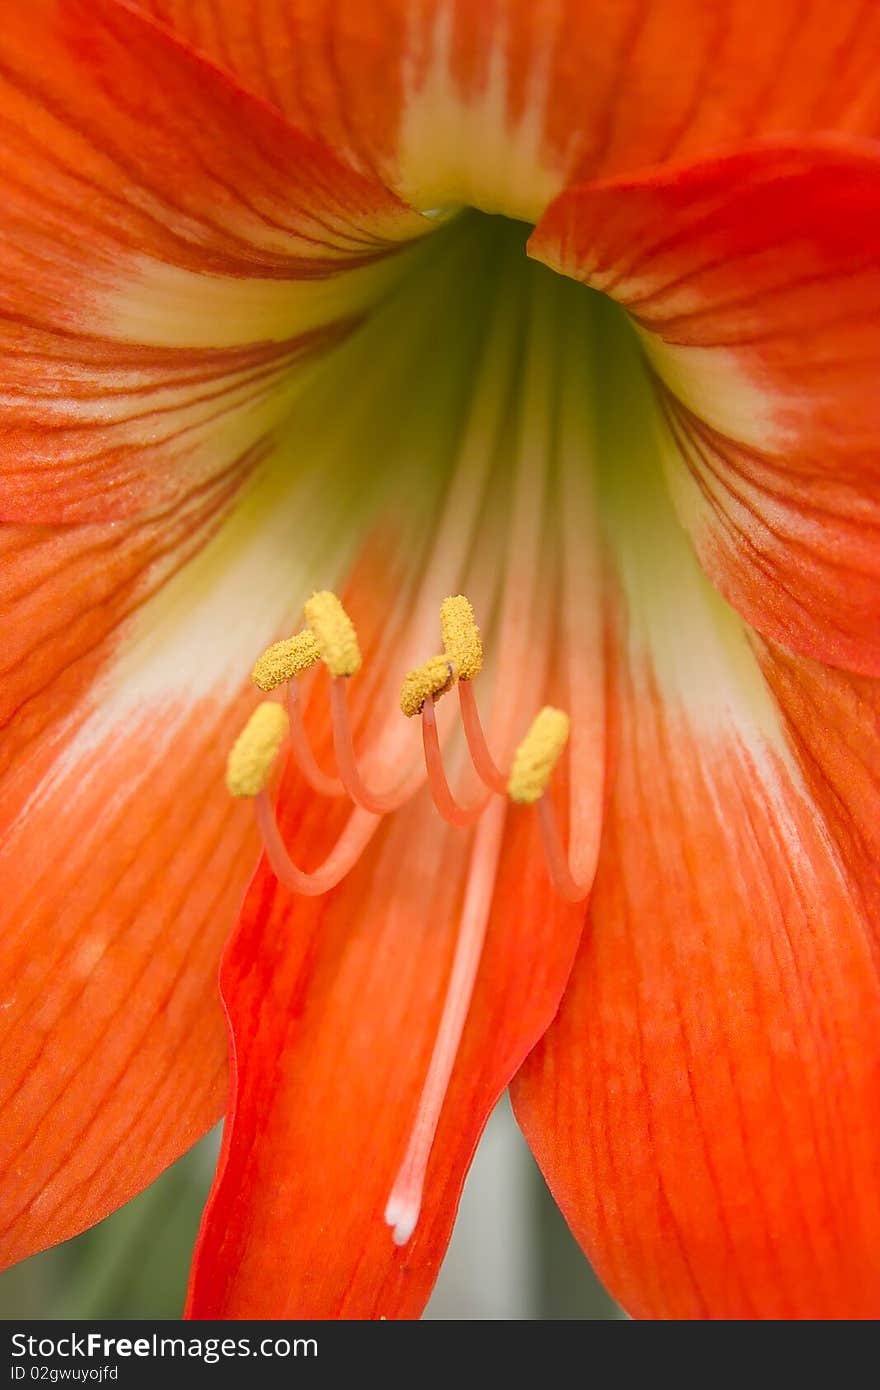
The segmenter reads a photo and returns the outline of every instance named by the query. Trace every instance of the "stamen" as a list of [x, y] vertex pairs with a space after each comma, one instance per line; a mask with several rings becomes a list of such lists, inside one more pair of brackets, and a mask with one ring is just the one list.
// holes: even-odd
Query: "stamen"
[[268, 792], [264, 790], [257, 795], [255, 803], [258, 823], [267, 857], [274, 874], [285, 887], [298, 894], [308, 896], [320, 896], [330, 891], [348, 874], [361, 855], [380, 822], [381, 818], [357, 809], [353, 811], [336, 844], [318, 869], [311, 873], [299, 869], [290, 858], [280, 832]]
[[284, 708], [275, 702], [264, 702], [256, 707], [231, 749], [227, 759], [226, 782], [230, 794], [235, 797], [256, 797], [265, 787], [280, 749], [288, 732], [289, 722]]
[[321, 660], [321, 649], [315, 636], [310, 630], [306, 629], [291, 637], [275, 643], [265, 650], [254, 665], [251, 675], [254, 682], [262, 691], [269, 692], [279, 685], [292, 680]]
[[506, 794], [508, 778], [497, 766], [488, 747], [479, 713], [473, 688], [469, 681], [459, 681], [458, 688], [460, 706], [465, 736], [472, 761], [479, 776], [486, 786], [497, 793]]
[[457, 802], [451, 792], [444, 768], [437, 729], [433, 699], [427, 699], [422, 707], [422, 724], [423, 746], [431, 793], [436, 809], [447, 822], [458, 827], [465, 827], [473, 824], [483, 812], [492, 793], [485, 793], [469, 806], [464, 806]]
[[463, 594], [445, 598], [441, 606], [441, 633], [446, 657], [452, 662], [459, 680], [468, 681], [476, 677], [482, 669], [482, 647], [479, 629], [476, 624], [471, 603]]
[[305, 618], [317, 641], [321, 657], [333, 677], [350, 677], [361, 669], [362, 660], [355, 628], [338, 597], [330, 591], [318, 591], [304, 605]]
[[404, 679], [400, 696], [400, 706], [404, 715], [411, 717], [419, 713], [424, 705], [433, 698], [437, 698], [451, 688], [456, 678], [455, 669], [446, 655], [433, 657], [421, 666], [409, 672]]
[[545, 857], [552, 886], [563, 899], [570, 902], [581, 902], [588, 894], [591, 881], [590, 877], [579, 883], [571, 873], [568, 857], [563, 847], [554, 809], [550, 796], [545, 794], [538, 799], [536, 809]]
[[287, 687], [287, 705], [290, 724], [291, 750], [303, 776], [318, 794], [329, 797], [337, 797], [346, 795], [345, 787], [339, 779], [324, 772], [315, 758], [303, 722], [302, 703], [298, 681], [292, 680]]
[[362, 778], [357, 765], [347, 701], [347, 681], [343, 678], [335, 678], [331, 683], [331, 707], [334, 748], [339, 777], [351, 799], [360, 807], [374, 814], [387, 814], [397, 809], [407, 801], [424, 778], [423, 770], [416, 765], [394, 789], [386, 793], [378, 793], [369, 788]]
[[516, 749], [507, 788], [511, 800], [521, 804], [532, 804], [541, 798], [569, 736], [570, 722], [567, 713], [546, 705], [537, 714], [525, 737]]
[[490, 807], [477, 828], [468, 877], [459, 933], [442, 1014], [429, 1066], [405, 1156], [396, 1178], [384, 1213], [387, 1224], [393, 1228], [393, 1242], [401, 1247], [409, 1241], [418, 1222], [427, 1166], [470, 1006], [486, 933], [497, 871], [506, 804], [500, 800]]

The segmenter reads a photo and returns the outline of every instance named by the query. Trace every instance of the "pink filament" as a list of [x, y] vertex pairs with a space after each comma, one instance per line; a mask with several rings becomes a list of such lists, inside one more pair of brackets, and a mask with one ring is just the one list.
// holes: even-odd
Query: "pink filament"
[[473, 690], [471, 680], [458, 681], [459, 701], [463, 725], [470, 755], [476, 771], [484, 784], [492, 790], [501, 794], [506, 793], [507, 777], [498, 768], [492, 756], [487, 744]]
[[337, 797], [346, 795], [346, 790], [340, 780], [325, 773], [318, 764], [313, 754], [303, 722], [299, 683], [296, 679], [287, 682], [287, 706], [290, 723], [290, 742], [295, 761], [311, 787], [322, 796]]
[[256, 795], [255, 802], [258, 824], [269, 863], [278, 880], [291, 891], [306, 896], [317, 896], [327, 893], [345, 877], [357, 861], [379, 824], [381, 818], [358, 809], [353, 811], [339, 839], [320, 867], [312, 873], [307, 873], [298, 868], [290, 858], [280, 833], [269, 793], [265, 790]]
[[497, 872], [505, 814], [505, 803], [497, 800], [487, 811], [477, 828], [471, 859], [459, 932], [443, 1010], [427, 1074], [421, 1094], [406, 1153], [394, 1183], [385, 1211], [385, 1220], [393, 1229], [393, 1241], [401, 1246], [408, 1242], [418, 1221], [427, 1166], [469, 1010], [486, 934]]
[[346, 677], [335, 677], [331, 682], [331, 705], [334, 747], [339, 776], [350, 798], [363, 809], [377, 815], [384, 815], [397, 809], [407, 801], [424, 779], [424, 772], [420, 764], [390, 792], [381, 794], [370, 789], [361, 777], [355, 753], [347, 702]]
[[424, 753], [430, 790], [437, 811], [448, 823], [461, 828], [471, 825], [481, 816], [489, 801], [489, 794], [481, 795], [469, 806], [462, 806], [453, 796], [446, 776], [440, 747], [433, 699], [428, 699], [422, 709], [422, 729]]
[[554, 889], [565, 901], [578, 902], [586, 898], [590, 888], [590, 878], [580, 884], [572, 875], [567, 855], [563, 847], [555, 812], [549, 793], [545, 793], [537, 802], [536, 811], [549, 875]]

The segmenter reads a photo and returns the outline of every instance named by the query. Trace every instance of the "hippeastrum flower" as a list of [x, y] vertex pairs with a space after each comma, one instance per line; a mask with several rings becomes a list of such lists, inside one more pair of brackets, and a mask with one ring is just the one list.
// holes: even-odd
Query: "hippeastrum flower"
[[226, 1031], [216, 989], [216, 962], [232, 1041], [232, 1090], [223, 1153], [197, 1251], [189, 1307], [195, 1316], [413, 1317], [427, 1298], [485, 1117], [509, 1081], [519, 1122], [569, 1223], [611, 1290], [639, 1317], [871, 1317], [880, 1313], [880, 1009], [876, 929], [880, 888], [880, 348], [879, 10], [858, 0], [767, 0], [757, 26], [751, 0], [366, 0], [34, 0], [4, 13], [0, 63], [3, 387], [2, 1174], [2, 1252], [11, 1261], [84, 1228], [142, 1188], [216, 1120], [226, 1096]]

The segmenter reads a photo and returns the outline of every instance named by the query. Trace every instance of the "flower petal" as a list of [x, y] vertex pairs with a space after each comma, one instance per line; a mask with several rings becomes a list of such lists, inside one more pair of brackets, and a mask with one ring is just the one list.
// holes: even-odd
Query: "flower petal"
[[[424, 796], [380, 831], [354, 872], [324, 899], [296, 899], [277, 884], [264, 862], [249, 890], [243, 916], [224, 958], [220, 980], [232, 1031], [234, 1096], [218, 1177], [203, 1225], [191, 1285], [189, 1316], [199, 1318], [299, 1317], [360, 1319], [419, 1316], [435, 1280], [476, 1143], [499, 1094], [556, 1011], [581, 927], [584, 911], [552, 897], [532, 820], [522, 812], [511, 815], [475, 992], [429, 1165], [421, 1215], [410, 1243], [397, 1247], [383, 1216], [409, 1137], [443, 1006], [473, 835], [449, 829]], [[319, 863], [340, 830], [340, 818], [289, 781], [281, 796], [282, 821], [301, 861]]]
[[880, 1202], [875, 1178], [880, 1164], [880, 986], [871, 928], [877, 924], [876, 866], [866, 867], [880, 804], [876, 685], [763, 650], [766, 684], [741, 622], [711, 591], [663, 503], [657, 477], [640, 470], [627, 486], [628, 506], [613, 516], [611, 534], [621, 592], [610, 691], [616, 754], [589, 922], [560, 1013], [512, 1086], [516, 1112], [564, 1214], [607, 1285], [635, 1316], [662, 1319], [873, 1318], [880, 1309]]
[[670, 435], [668, 467], [679, 513], [690, 530], [704, 566], [725, 597], [762, 633], [808, 656], [868, 674], [880, 674], [880, 428], [880, 157], [874, 147], [819, 141], [811, 145], [758, 147], [710, 163], [663, 170], [570, 191], [556, 203], [529, 244], [539, 258], [613, 296], [628, 309], [641, 331], [647, 356], [664, 385]]
[[[352, 527], [335, 530], [326, 496], [317, 513], [308, 510], [310, 486], [268, 475], [217, 526], [216, 507], [137, 522], [6, 533], [3, 580], [4, 649], [14, 659], [3, 686], [15, 703], [2, 737], [0, 877], [0, 1052], [2, 1056], [0, 1258], [5, 1264], [76, 1233], [138, 1191], [217, 1119], [225, 1099], [226, 1037], [216, 986], [216, 964], [258, 857], [259, 841], [248, 808], [229, 799], [222, 782], [226, 753], [254, 703], [248, 672], [262, 645], [298, 622], [297, 603], [313, 573], [340, 574], [349, 552]], [[291, 524], [304, 526], [295, 557], [290, 554]]]
[[0, 229], [5, 250], [0, 275], [0, 335], [5, 397], [0, 479], [0, 517], [27, 523], [110, 519], [166, 504], [207, 480], [232, 470], [269, 439], [289, 408], [291, 363], [338, 337], [398, 275], [392, 250], [427, 226], [386, 191], [345, 167], [333, 155], [133, 11], [109, 0], [38, 0], [6, 17], [0, 88], [4, 133], [0, 165]]
[[234, 735], [234, 716], [203, 701], [188, 716], [178, 709], [174, 735], [163, 737], [171, 711], [151, 708], [150, 691], [133, 680], [127, 718], [106, 719], [108, 690], [94, 683], [120, 645], [141, 676], [149, 670], [149, 620], [142, 641], [124, 648], [118, 629], [140, 607], [141, 618], [161, 601], [149, 596], [178, 570], [212, 525], [212, 517], [191, 508], [172, 518], [51, 530], [6, 527], [3, 532], [3, 732], [0, 742], [0, 890], [3, 924], [0, 964], [2, 1082], [0, 1260], [5, 1265], [79, 1231], [129, 1198], [205, 1131], [223, 1108], [225, 1051], [222, 1021], [211, 984], [218, 952], [256, 853], [255, 840], [212, 791], [223, 753], [213, 740]]
[[341, 154], [355, 167], [377, 175], [414, 205], [425, 208], [462, 203], [535, 221], [554, 194], [571, 181], [686, 154], [698, 154], [747, 135], [828, 127], [874, 133], [880, 128], [880, 86], [873, 57], [880, 39], [880, 14], [857, 0], [806, 8], [794, 0], [769, 5], [756, 26], [752, 0], [564, 0], [538, 5], [525, 0], [386, 0], [372, 7], [355, 0], [329, 5], [312, 0], [214, 0], [209, 7], [182, 0], [140, 0], [146, 9]]
[[843, 861], [869, 927], [880, 934], [880, 681], [824, 667], [775, 645], [755, 640], [756, 655], [783, 717], [788, 738], [796, 754], [805, 781]]

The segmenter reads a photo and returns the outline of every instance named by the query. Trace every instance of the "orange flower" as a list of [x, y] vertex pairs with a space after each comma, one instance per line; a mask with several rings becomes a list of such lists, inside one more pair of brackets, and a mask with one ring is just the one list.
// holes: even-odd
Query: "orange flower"
[[[880, 595], [878, 13], [854, 0], [803, 6], [738, 0], [501, 0], [477, 6], [461, 0], [153, 0], [35, 0], [5, 20], [0, 78], [3, 337], [2, 591], [2, 1240], [8, 1262], [76, 1232], [137, 1192], [214, 1121], [226, 1096], [226, 1033], [216, 992], [217, 959], [232, 1041], [232, 1098], [220, 1168], [199, 1241], [189, 1304], [194, 1317], [401, 1317], [420, 1313], [445, 1248], [464, 1174], [488, 1114], [504, 1087], [562, 1209], [608, 1286], [635, 1316], [669, 1318], [876, 1317], [880, 1308], [878, 873]], [[310, 672], [290, 685], [291, 747], [275, 801], [258, 787], [286, 721], [271, 710], [232, 786], [257, 793], [258, 820], [222, 787], [226, 754], [257, 701], [247, 675], [262, 650], [305, 624], [331, 675]], [[439, 603], [462, 592], [475, 604], [487, 669], [479, 674], [452, 640], [410, 690], [411, 721], [397, 707], [402, 678], [440, 650]], [[342, 593], [364, 661], [336, 662], [321, 609], [302, 605], [315, 590]], [[516, 806], [500, 791], [533, 714], [548, 703], [570, 716], [568, 751], [546, 785], [568, 725], [555, 715], [519, 765]]]

